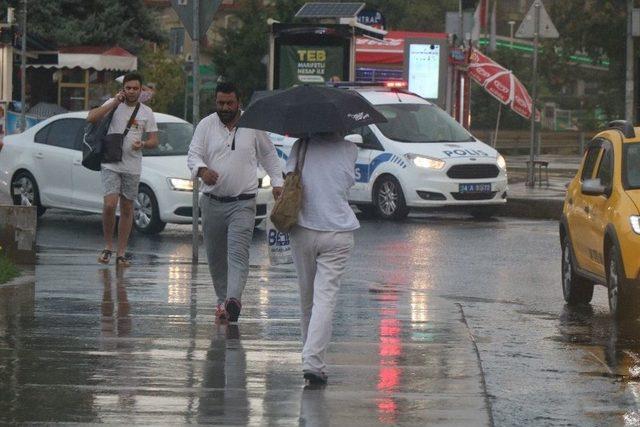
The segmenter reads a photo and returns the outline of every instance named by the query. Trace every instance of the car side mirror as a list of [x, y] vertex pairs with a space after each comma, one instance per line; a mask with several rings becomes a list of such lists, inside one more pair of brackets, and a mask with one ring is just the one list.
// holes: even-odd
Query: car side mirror
[[594, 196], [607, 195], [607, 190], [605, 186], [601, 182], [600, 177], [595, 179], [588, 179], [583, 182], [581, 188], [581, 192], [584, 194]]
[[357, 145], [361, 145], [363, 144], [363, 140], [362, 135], [358, 134], [350, 134], [346, 136], [345, 135], [345, 140], [349, 141]]

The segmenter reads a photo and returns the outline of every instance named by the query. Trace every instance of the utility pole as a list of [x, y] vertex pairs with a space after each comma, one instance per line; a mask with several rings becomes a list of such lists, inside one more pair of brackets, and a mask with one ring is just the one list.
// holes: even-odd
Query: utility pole
[[633, 124], [635, 120], [634, 113], [634, 45], [632, 29], [633, 25], [633, 14], [634, 0], [627, 0], [627, 23], [626, 46], [626, 74], [625, 97], [625, 120]]
[[538, 47], [539, 43], [540, 19], [540, 3], [536, 0], [534, 4], [535, 9], [534, 20], [534, 38], [533, 61], [532, 97], [531, 117], [530, 128], [530, 157], [529, 162], [527, 186], [532, 187], [535, 185], [535, 176], [534, 165], [535, 155], [536, 133], [536, 124], [535, 120], [536, 112], [537, 88]]
[[26, 128], [26, 61], [27, 39], [27, 0], [22, 0], [21, 30], [21, 111], [19, 129], [23, 133]]
[[[193, 7], [193, 23], [192, 54], [193, 58], [192, 73], [193, 102], [192, 113], [192, 121], [195, 129], [199, 121], [200, 84], [199, 65], [199, 45], [200, 41], [199, 14], [199, 0], [192, 1]], [[192, 219], [192, 263], [198, 264], [199, 234], [199, 185], [199, 177], [196, 176], [193, 180]]]

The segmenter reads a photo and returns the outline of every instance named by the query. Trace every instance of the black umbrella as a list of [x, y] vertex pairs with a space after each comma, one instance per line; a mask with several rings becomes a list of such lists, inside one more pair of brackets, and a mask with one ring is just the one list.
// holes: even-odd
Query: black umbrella
[[372, 123], [386, 122], [385, 117], [379, 112], [365, 99], [357, 93], [353, 91], [322, 86], [315, 86], [303, 85], [284, 90], [265, 97], [260, 98], [251, 103], [240, 119], [237, 126], [263, 130], [294, 137], [306, 137], [309, 133], [324, 132], [341, 132], [346, 133], [352, 129]]

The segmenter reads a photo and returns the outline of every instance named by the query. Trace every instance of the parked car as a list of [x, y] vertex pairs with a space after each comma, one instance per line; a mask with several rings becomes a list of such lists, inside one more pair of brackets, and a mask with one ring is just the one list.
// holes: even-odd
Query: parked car
[[[386, 87], [370, 86], [366, 87], [345, 87], [357, 92], [369, 101], [387, 118], [388, 122], [365, 126], [354, 130], [346, 139], [353, 141], [359, 147], [355, 173], [356, 181], [349, 194], [349, 200], [365, 213], [374, 213], [382, 219], [400, 219], [406, 217], [411, 208], [446, 207], [458, 207], [469, 211], [473, 216], [486, 218], [495, 214], [498, 207], [507, 201], [507, 173], [505, 160], [495, 149], [477, 139], [438, 106], [412, 93]], [[281, 158], [285, 161], [295, 140], [280, 135], [270, 134]]]
[[616, 318], [636, 318], [640, 312], [640, 139], [639, 129], [626, 122], [617, 121], [610, 124], [611, 129], [598, 133], [587, 146], [580, 168], [568, 187], [559, 229], [562, 248], [562, 288], [565, 301], [571, 305], [591, 302], [595, 283], [607, 286], [610, 310]]
[[[16, 205], [37, 205], [38, 216], [44, 214], [47, 208], [57, 208], [96, 213], [102, 213], [103, 195], [100, 173], [86, 169], [81, 164], [82, 157], [81, 144], [87, 112], [76, 112], [53, 116], [20, 134], [6, 136], [0, 156], [0, 191], [10, 196]], [[158, 127], [159, 147], [144, 152], [138, 198], [134, 205], [134, 226], [140, 232], [150, 234], [161, 232], [167, 223], [183, 224], [192, 222], [192, 183], [186, 163], [186, 156], [191, 139], [193, 128], [191, 124], [177, 117], [154, 112]], [[271, 195], [270, 180], [263, 170], [259, 170], [257, 178], [260, 186], [257, 199], [257, 221], [266, 217], [266, 205]]]

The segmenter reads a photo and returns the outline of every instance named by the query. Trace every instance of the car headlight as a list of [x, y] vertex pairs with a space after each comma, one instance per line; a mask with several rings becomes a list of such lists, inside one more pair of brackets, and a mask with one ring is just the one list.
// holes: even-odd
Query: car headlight
[[631, 226], [635, 233], [640, 234], [640, 216], [631, 216], [630, 218]]
[[266, 175], [262, 178], [260, 188], [266, 188], [271, 187], [271, 181], [269, 175]]
[[175, 178], [168, 178], [168, 183], [172, 190], [177, 191], [193, 191], [193, 181], [187, 179]]
[[503, 156], [499, 154], [497, 155], [496, 161], [500, 169], [506, 169], [506, 162]]
[[423, 168], [441, 170], [439, 169], [443, 169], [446, 163], [442, 160], [425, 156], [414, 154], [406, 154], [405, 156], [408, 160], [412, 161], [415, 166]]

